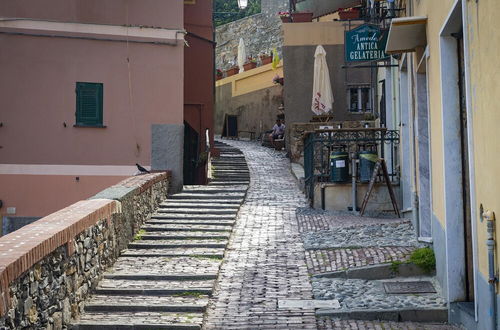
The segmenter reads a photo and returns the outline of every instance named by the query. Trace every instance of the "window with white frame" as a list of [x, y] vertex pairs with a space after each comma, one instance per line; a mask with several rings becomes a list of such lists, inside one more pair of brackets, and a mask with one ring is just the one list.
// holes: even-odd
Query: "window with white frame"
[[348, 110], [351, 112], [372, 112], [371, 99], [371, 88], [368, 86], [352, 86], [347, 89], [347, 98]]

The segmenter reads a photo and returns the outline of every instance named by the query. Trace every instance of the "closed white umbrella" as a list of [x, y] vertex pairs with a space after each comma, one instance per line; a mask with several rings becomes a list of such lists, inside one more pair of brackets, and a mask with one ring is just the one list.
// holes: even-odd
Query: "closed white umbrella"
[[326, 52], [322, 46], [318, 45], [315, 52], [314, 71], [313, 88], [312, 105], [311, 109], [317, 116], [328, 112], [332, 109], [332, 105], [334, 101], [331, 85], [329, 72], [326, 60]]
[[243, 65], [245, 64], [246, 58], [246, 54], [244, 41], [241, 37], [239, 42], [238, 49], [238, 56], [237, 60], [240, 71], [241, 72], [245, 71]]

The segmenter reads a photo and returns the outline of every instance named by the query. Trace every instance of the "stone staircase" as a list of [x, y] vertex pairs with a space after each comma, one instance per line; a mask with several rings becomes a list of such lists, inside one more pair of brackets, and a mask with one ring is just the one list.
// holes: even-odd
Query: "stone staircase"
[[238, 210], [244, 199], [250, 178], [244, 155], [235, 148], [216, 142], [216, 146], [221, 150], [220, 157], [212, 160], [213, 179], [208, 186], [184, 186], [183, 192], [170, 196], [166, 199], [141, 229], [135, 239], [121, 255], [111, 269], [106, 273], [91, 297], [85, 304], [84, 312], [72, 328], [77, 330], [98, 329], [201, 329], [205, 310], [211, 295]]

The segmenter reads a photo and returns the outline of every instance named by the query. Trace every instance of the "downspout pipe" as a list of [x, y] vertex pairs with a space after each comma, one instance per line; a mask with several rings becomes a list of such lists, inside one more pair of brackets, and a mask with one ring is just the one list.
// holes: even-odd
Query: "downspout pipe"
[[496, 309], [496, 284], [498, 280], [495, 273], [495, 256], [494, 252], [495, 246], [494, 234], [495, 228], [495, 217], [494, 213], [490, 211], [483, 212], [483, 217], [487, 222], [487, 241], [486, 243], [488, 251], [488, 260], [489, 278], [488, 278], [490, 297], [489, 314], [489, 318], [490, 324], [489, 329], [496, 329], [497, 320]]

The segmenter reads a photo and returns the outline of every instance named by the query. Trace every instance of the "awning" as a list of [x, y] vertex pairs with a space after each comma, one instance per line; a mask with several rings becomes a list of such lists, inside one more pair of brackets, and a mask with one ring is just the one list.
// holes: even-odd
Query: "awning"
[[296, 7], [297, 11], [303, 11], [312, 12], [314, 18], [320, 17], [326, 15], [336, 12], [340, 8], [348, 8], [359, 5], [362, 2], [359, 0], [304, 0], [306, 1], [297, 2]]
[[386, 49], [386, 53], [393, 54], [415, 51], [415, 48], [427, 45], [426, 32], [427, 17], [420, 17], [414, 16], [412, 17], [405, 17], [393, 19], [390, 27]]

